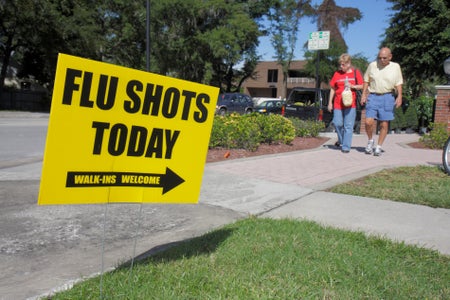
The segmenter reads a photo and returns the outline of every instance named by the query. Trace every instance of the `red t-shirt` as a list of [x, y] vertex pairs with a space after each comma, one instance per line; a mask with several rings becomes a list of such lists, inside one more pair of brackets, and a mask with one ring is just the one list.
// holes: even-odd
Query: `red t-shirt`
[[[359, 85], [363, 84], [363, 78], [359, 70], [352, 69], [352, 72], [348, 73], [344, 73], [344, 72], [340, 70], [335, 72], [330, 82], [330, 87], [335, 90], [334, 103], [334, 109], [341, 109], [345, 106], [342, 103], [342, 93], [345, 88], [345, 80], [347, 76], [350, 85]], [[353, 102], [351, 107], [354, 108], [356, 107], [356, 92], [352, 89]], [[355, 72], [356, 76], [357, 82], [355, 79]]]

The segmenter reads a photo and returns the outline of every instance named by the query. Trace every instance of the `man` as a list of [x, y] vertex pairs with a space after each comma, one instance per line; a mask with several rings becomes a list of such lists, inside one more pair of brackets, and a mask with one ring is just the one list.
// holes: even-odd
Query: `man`
[[[394, 120], [394, 109], [401, 106], [402, 102], [402, 90], [403, 78], [399, 64], [391, 61], [392, 57], [391, 49], [383, 46], [378, 53], [377, 61], [370, 63], [364, 75], [363, 93], [361, 99], [361, 104], [366, 104], [366, 117], [365, 126], [368, 139], [368, 143], [364, 153], [369, 154], [373, 154], [380, 157], [382, 150], [382, 146], [388, 132], [389, 121]], [[376, 124], [375, 119], [380, 120], [380, 126], [378, 142], [374, 150], [373, 130]]]

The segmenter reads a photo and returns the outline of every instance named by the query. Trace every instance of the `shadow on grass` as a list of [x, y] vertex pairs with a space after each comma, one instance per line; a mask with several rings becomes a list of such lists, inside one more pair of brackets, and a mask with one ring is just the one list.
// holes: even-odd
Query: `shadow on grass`
[[[187, 239], [181, 241], [173, 242], [157, 246], [139, 255], [134, 259], [134, 263], [142, 264], [153, 263], [166, 262], [185, 258], [189, 258], [194, 256], [207, 255], [213, 252], [233, 233], [233, 229], [219, 229], [195, 238]], [[129, 260], [121, 265], [118, 269], [129, 268], [133, 260]]]

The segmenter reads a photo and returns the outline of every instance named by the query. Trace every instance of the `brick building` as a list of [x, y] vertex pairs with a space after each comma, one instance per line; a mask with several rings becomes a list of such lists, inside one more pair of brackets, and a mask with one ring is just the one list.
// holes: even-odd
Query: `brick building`
[[[287, 92], [284, 96], [283, 77], [282, 67], [275, 61], [262, 61], [257, 64], [255, 71], [256, 73], [256, 78], [252, 79], [252, 78], [246, 80], [242, 85], [244, 92], [252, 97], [286, 98], [292, 88], [297, 87], [314, 88], [316, 84], [315, 78], [308, 77], [308, 76], [304, 70], [307, 61], [292, 61], [288, 72], [287, 85]], [[322, 88], [326, 88], [327, 84], [322, 84]]]

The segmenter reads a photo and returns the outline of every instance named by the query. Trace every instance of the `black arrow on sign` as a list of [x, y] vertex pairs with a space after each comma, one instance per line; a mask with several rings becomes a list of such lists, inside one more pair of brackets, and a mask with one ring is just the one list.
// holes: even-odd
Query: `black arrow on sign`
[[161, 184], [163, 188], [162, 194], [164, 194], [181, 184], [186, 180], [183, 179], [170, 169], [166, 167], [166, 174], [161, 179]]
[[97, 172], [85, 171], [67, 172], [66, 187], [101, 187], [114, 186], [121, 187], [125, 186], [140, 187], [149, 187], [162, 188], [162, 194], [166, 193], [186, 181], [169, 168], [166, 168], [166, 174], [147, 173], [125, 172]]

